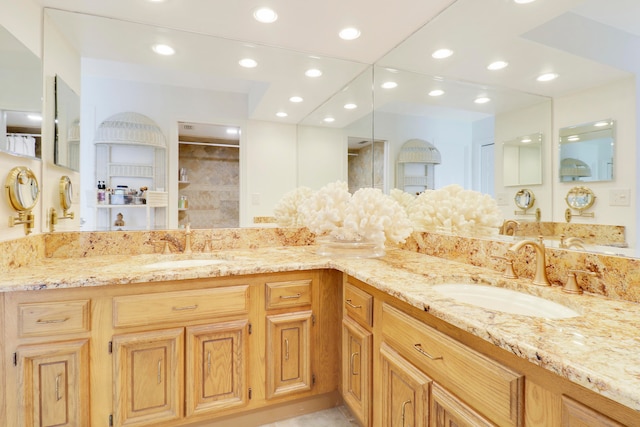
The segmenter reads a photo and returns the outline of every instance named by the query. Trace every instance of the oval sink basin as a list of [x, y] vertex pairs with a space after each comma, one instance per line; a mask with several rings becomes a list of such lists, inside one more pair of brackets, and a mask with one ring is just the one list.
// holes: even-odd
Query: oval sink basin
[[442, 284], [431, 287], [443, 295], [459, 302], [473, 305], [494, 311], [518, 315], [556, 319], [568, 318], [580, 316], [579, 313], [563, 305], [543, 298], [504, 288], [482, 285], [458, 284]]
[[165, 269], [184, 268], [206, 266], [220, 264], [228, 262], [229, 261], [217, 259], [185, 259], [183, 260], [170, 260], [158, 262], [153, 263], [142, 266], [147, 269]]

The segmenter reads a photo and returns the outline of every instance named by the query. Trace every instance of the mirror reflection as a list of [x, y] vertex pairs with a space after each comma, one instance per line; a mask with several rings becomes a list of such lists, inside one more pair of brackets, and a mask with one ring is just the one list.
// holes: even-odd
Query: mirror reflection
[[607, 119], [574, 126], [561, 128], [559, 132], [560, 142], [560, 180], [564, 182], [581, 181], [585, 182], [608, 181], [614, 180], [614, 147], [615, 143], [614, 128], [615, 120]]
[[525, 135], [503, 142], [503, 182], [504, 186], [513, 186], [542, 184], [542, 153], [543, 137], [541, 132], [535, 134]]
[[57, 165], [66, 167], [75, 170], [79, 170], [80, 158], [80, 98], [61, 77], [56, 75], [54, 81], [55, 117], [54, 162]]
[[42, 68], [40, 59], [3, 27], [0, 26], [0, 79], [0, 151], [22, 156], [41, 158], [42, 86]]

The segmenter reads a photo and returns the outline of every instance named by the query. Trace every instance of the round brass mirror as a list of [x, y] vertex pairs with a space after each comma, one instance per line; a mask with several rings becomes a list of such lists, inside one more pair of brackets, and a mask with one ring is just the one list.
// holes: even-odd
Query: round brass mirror
[[73, 195], [73, 190], [71, 181], [68, 176], [63, 176], [60, 178], [59, 187], [60, 203], [62, 208], [65, 212], [71, 208]]
[[532, 191], [527, 189], [520, 189], [516, 194], [514, 198], [515, 203], [518, 208], [525, 210], [530, 209], [534, 205], [535, 201], [535, 197]]
[[5, 186], [7, 190], [9, 202], [16, 211], [20, 212], [31, 211], [37, 202], [40, 192], [36, 176], [30, 168], [22, 166], [12, 168], [7, 177]]
[[591, 189], [583, 186], [578, 186], [570, 189], [567, 194], [565, 198], [566, 202], [569, 207], [579, 211], [585, 210], [589, 208], [594, 205], [595, 199], [595, 195]]

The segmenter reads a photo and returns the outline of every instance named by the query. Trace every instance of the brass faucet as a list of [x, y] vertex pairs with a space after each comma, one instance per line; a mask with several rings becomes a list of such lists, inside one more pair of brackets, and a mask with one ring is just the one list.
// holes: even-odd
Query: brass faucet
[[579, 249], [585, 249], [583, 245], [585, 242], [581, 239], [577, 237], [567, 237], [563, 234], [560, 235], [560, 240], [559, 247], [568, 249], [572, 247]]
[[536, 272], [533, 281], [534, 284], [544, 286], [550, 286], [550, 283], [547, 277], [546, 268], [545, 245], [544, 247], [542, 236], [540, 236], [539, 241], [529, 240], [523, 240], [518, 242], [510, 247], [508, 250], [515, 253], [525, 246], [529, 246], [533, 247], [536, 253]]

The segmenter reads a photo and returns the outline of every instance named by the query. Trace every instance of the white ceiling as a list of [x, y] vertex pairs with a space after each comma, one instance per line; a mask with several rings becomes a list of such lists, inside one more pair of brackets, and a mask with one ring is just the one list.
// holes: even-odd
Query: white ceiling
[[[283, 122], [320, 124], [321, 117], [331, 114], [328, 100], [333, 94], [336, 105], [343, 105], [350, 97], [359, 99], [359, 109], [347, 112], [331, 126], [340, 127], [359, 119], [371, 111], [369, 64], [403, 71], [396, 76], [414, 85], [400, 97], [378, 96], [375, 108], [410, 114], [456, 114], [470, 120], [513, 107], [518, 102], [532, 102], [531, 94], [554, 97], [602, 84], [640, 72], [640, 0], [540, 0], [520, 6], [511, 0], [327, 0], [320, 2], [266, 0], [166, 0], [159, 4], [145, 0], [37, 0], [43, 6], [113, 18], [118, 20], [58, 13], [52, 14], [63, 32], [90, 61], [85, 61], [86, 71], [103, 75], [212, 90], [246, 93], [250, 101], [249, 117], [262, 120], [276, 120], [275, 111], [286, 110], [290, 115]], [[420, 73], [425, 87], [435, 82], [459, 86], [448, 97], [428, 104], [415, 88], [416, 73]], [[467, 90], [492, 92], [505, 100], [481, 107], [461, 104], [469, 101]], [[273, 24], [257, 23], [252, 16], [254, 8], [267, 5], [278, 11], [279, 19]], [[176, 45], [177, 55], [160, 59], [150, 52], [149, 45], [161, 41]], [[337, 32], [345, 26], [357, 26], [363, 33], [359, 39], [349, 42], [338, 39]], [[237, 60], [246, 55], [257, 56], [260, 65], [254, 70], [238, 69]], [[434, 49], [448, 46], [456, 53], [450, 58], [436, 62], [430, 55]], [[496, 72], [486, 71], [486, 65], [497, 58], [509, 61], [509, 68]], [[321, 67], [326, 74], [314, 81], [303, 76], [303, 71], [310, 66]], [[558, 79], [544, 84], [534, 80], [538, 74], [550, 71], [559, 73]], [[294, 105], [287, 100], [291, 95], [302, 95], [306, 102]], [[132, 23], [152, 24], [160, 29]], [[380, 68], [376, 82], [384, 76]]]

